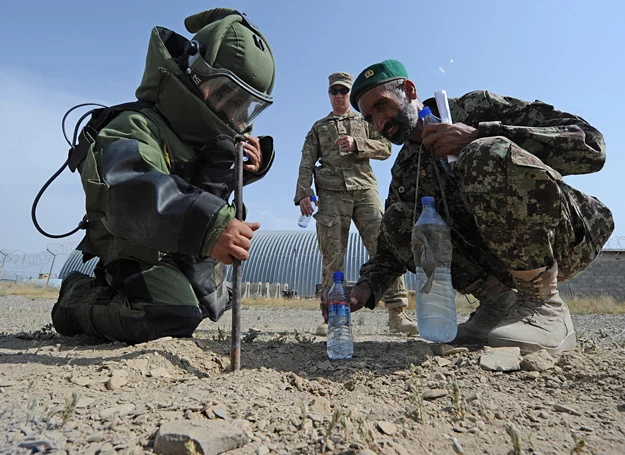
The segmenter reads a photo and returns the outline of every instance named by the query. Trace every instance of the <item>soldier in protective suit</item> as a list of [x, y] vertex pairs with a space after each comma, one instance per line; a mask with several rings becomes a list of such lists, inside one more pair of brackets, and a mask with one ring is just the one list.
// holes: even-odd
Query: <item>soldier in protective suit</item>
[[255, 138], [249, 134], [255, 117], [272, 102], [275, 68], [272, 52], [264, 36], [244, 15], [232, 9], [218, 8], [188, 17], [184, 22], [188, 31], [195, 34], [191, 40], [160, 26], [152, 30], [143, 78], [136, 92], [138, 103], [130, 103], [127, 109], [103, 109], [96, 116], [100, 126], [83, 129], [80, 140], [84, 153], [77, 165], [85, 191], [88, 225], [85, 237], [78, 247], [86, 260], [93, 257], [100, 258], [93, 278], [76, 272], [65, 278], [52, 314], [53, 325], [59, 333], [70, 336], [83, 333], [97, 337], [136, 343], [167, 336], [190, 337], [204, 316], [216, 321], [230, 305], [231, 296], [225, 282], [225, 266], [235, 258], [247, 260], [252, 237], [259, 224], [242, 222], [235, 218], [235, 207], [227, 202], [233, 189], [235, 138], [237, 134], [245, 135], [244, 153], [249, 158], [244, 167], [244, 185], [264, 177], [274, 158], [273, 139], [269, 136]]

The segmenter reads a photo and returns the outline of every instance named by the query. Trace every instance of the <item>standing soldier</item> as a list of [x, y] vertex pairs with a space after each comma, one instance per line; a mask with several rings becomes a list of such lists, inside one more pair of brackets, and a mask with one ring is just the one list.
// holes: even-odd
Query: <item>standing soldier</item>
[[[322, 256], [322, 312], [325, 320], [317, 329], [316, 334], [322, 336], [327, 335], [327, 308], [325, 297], [332, 284], [333, 271], [343, 271], [345, 255], [347, 248], [350, 225], [353, 219], [369, 255], [375, 255], [377, 238], [384, 209], [378, 193], [377, 182], [369, 162], [370, 158], [384, 160], [390, 157], [393, 145], [365, 122], [362, 116], [350, 109], [349, 96], [353, 79], [351, 73], [337, 72], [329, 76], [329, 96], [333, 111], [315, 123], [305, 139], [294, 201], [300, 208], [302, 214], [312, 214], [314, 210], [311, 201], [313, 175], [318, 199], [319, 212], [315, 215], [319, 246]], [[389, 313], [389, 330], [417, 334], [416, 324], [403, 311], [408, 305], [403, 276], [399, 276], [382, 299]]]

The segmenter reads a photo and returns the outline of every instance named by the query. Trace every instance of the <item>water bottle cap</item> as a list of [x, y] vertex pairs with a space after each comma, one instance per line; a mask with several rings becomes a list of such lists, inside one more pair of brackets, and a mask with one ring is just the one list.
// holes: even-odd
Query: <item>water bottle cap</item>
[[318, 198], [317, 196], [313, 195], [310, 198], [312, 203], [313, 202], [317, 202]]
[[423, 118], [430, 114], [431, 114], [431, 110], [429, 107], [425, 106], [423, 109], [418, 112], [418, 116], [419, 118]]
[[342, 271], [338, 271], [333, 273], [333, 281], [344, 281], [344, 275]]
[[423, 206], [428, 205], [435, 205], [435, 197], [431, 196], [423, 196], [421, 200]]

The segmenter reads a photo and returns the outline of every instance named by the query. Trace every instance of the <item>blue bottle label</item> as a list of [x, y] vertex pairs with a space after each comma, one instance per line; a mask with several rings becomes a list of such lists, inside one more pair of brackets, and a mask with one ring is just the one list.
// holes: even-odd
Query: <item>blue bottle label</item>
[[333, 315], [342, 316], [350, 316], [350, 307], [348, 303], [344, 302], [338, 302], [330, 302], [328, 308], [329, 314]]

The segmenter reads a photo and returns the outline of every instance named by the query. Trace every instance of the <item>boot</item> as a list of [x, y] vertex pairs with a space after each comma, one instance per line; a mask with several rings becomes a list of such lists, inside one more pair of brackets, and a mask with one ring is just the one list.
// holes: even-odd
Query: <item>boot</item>
[[468, 320], [463, 323], [458, 324], [457, 336], [453, 342], [455, 344], [484, 344], [488, 342], [488, 334], [508, 313], [516, 304], [518, 299], [518, 294], [514, 291], [502, 283], [494, 275], [490, 275], [484, 280], [480, 279], [462, 291], [463, 294], [470, 294], [479, 300], [479, 305], [476, 310], [472, 312]]
[[417, 325], [404, 311], [404, 307], [396, 307], [392, 308], [388, 308], [389, 320], [389, 331], [396, 332], [405, 333], [411, 335], [418, 335], [418, 330]]
[[54, 328], [59, 334], [67, 336], [73, 336], [84, 333], [77, 318], [73, 307], [75, 303], [79, 299], [96, 285], [96, 280], [82, 273], [75, 271], [66, 276], [62, 281], [57, 302], [54, 304], [51, 315]]
[[318, 325], [315, 331], [316, 336], [326, 337], [328, 333], [328, 321], [326, 320], [327, 316], [328, 309], [327, 304], [327, 295], [329, 291], [329, 287], [323, 287], [320, 291], [320, 307], [322, 314], [324, 317], [324, 321]]
[[321, 324], [317, 326], [315, 333], [316, 336], [327, 336], [328, 332], [328, 325], [326, 322], [322, 322]]
[[538, 269], [523, 271], [510, 271], [519, 293], [519, 301], [517, 305], [490, 333], [488, 337], [490, 346], [503, 347], [507, 346], [520, 347], [522, 353], [534, 352], [543, 349], [552, 354], [558, 354], [563, 351], [575, 349], [576, 338], [568, 307], [560, 297], [557, 287], [557, 262], [549, 268], [543, 267]]

